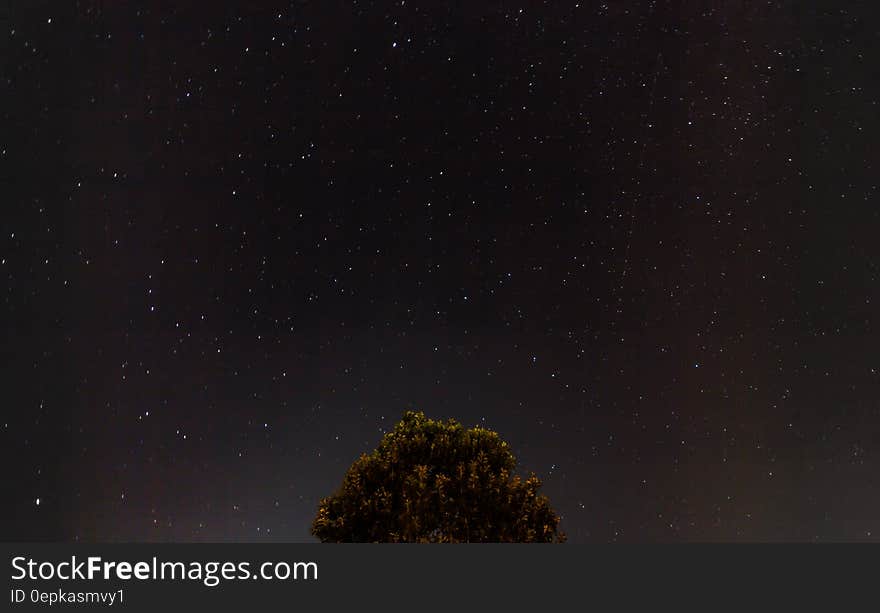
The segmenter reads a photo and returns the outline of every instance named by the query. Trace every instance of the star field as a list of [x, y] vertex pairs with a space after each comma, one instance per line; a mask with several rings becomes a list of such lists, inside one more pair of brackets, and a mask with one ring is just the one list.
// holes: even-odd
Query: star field
[[880, 93], [875, 62], [880, 41], [867, 8], [796, 3], [621, 3], [571, 2], [119, 3], [13, 3], [0, 11], [0, 177], [4, 215], [0, 221], [0, 309], [3, 325], [4, 540], [306, 541], [319, 498], [334, 491], [351, 461], [374, 446], [407, 408], [496, 429], [512, 446], [521, 470], [537, 472], [571, 542], [813, 540], [872, 540], [880, 536], [880, 364], [877, 323], [880, 217], [876, 155]]

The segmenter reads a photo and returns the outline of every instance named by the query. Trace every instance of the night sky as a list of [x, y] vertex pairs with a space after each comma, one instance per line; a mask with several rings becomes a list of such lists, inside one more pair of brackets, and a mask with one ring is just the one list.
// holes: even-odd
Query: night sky
[[864, 3], [752, 2], [198, 2], [11, 1], [0, 8], [0, 314], [2, 345], [3, 540], [160, 541], [307, 541], [319, 498], [333, 493], [353, 459], [372, 448], [407, 408], [496, 430], [511, 444], [521, 471], [537, 472], [571, 542], [814, 540], [880, 540], [880, 206], [878, 151], [880, 29]]

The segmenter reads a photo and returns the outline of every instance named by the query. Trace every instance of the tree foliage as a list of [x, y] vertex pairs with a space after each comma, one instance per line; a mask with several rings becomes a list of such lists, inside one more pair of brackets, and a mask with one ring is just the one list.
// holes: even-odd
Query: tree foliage
[[454, 420], [440, 421], [429, 419], [421, 412], [408, 411], [394, 428], [384, 436], [376, 450], [357, 459], [348, 470], [338, 493], [321, 500], [311, 532], [323, 542], [562, 542], [565, 536], [559, 531], [559, 517], [552, 509], [546, 496], [538, 493], [541, 482], [533, 473], [524, 479], [514, 474], [515, 459], [508, 446], [494, 431], [477, 427], [468, 430]]

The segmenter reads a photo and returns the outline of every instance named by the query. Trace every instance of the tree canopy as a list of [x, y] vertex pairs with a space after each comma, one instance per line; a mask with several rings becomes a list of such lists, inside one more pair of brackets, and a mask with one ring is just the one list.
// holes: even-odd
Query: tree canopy
[[514, 475], [516, 460], [509, 447], [496, 432], [478, 427], [467, 429], [454, 420], [436, 421], [428, 418], [421, 412], [407, 411], [394, 429], [386, 434], [372, 453], [363, 455], [353, 463], [345, 475], [340, 489], [330, 497], [322, 499], [312, 526], [312, 534], [324, 542], [560, 542], [566, 537], [559, 529], [559, 516], [553, 511], [546, 496], [537, 492], [542, 482], [533, 473], [524, 478]]

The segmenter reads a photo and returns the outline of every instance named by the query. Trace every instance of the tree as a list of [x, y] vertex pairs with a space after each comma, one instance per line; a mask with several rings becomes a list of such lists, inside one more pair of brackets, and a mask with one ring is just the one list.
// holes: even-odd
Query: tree
[[541, 482], [533, 473], [523, 479], [513, 473], [516, 461], [508, 445], [496, 432], [478, 427], [467, 429], [454, 420], [440, 421], [429, 419], [421, 412], [407, 411], [394, 429], [386, 434], [372, 453], [363, 455], [352, 464], [336, 494], [321, 500], [311, 533], [324, 542], [562, 542], [565, 538], [559, 527], [560, 518], [552, 509], [546, 496], [538, 493]]

